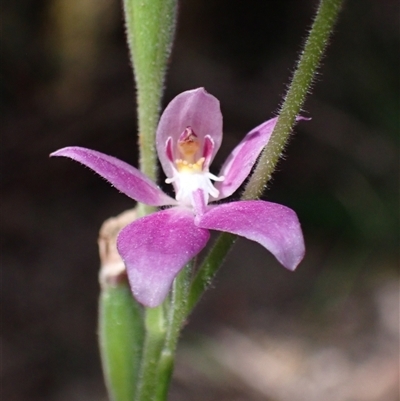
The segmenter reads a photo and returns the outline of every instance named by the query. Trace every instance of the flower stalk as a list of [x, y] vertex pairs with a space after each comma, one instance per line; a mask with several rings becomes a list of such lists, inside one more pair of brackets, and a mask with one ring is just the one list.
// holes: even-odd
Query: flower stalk
[[144, 343], [139, 378], [137, 382], [137, 390], [135, 398], [135, 401], [162, 401], [166, 398], [161, 398], [158, 396], [161, 383], [164, 378], [159, 376], [160, 356], [165, 342], [166, 332], [166, 327], [167, 323], [165, 317], [164, 305], [159, 305], [158, 307], [152, 308], [145, 308], [145, 332], [146, 334]]
[[188, 303], [188, 311], [190, 312], [194, 307], [206, 289], [207, 289], [216, 273], [236, 240], [237, 236], [229, 233], [222, 233], [216, 240], [212, 248], [209, 252], [198, 271], [190, 287]]
[[[159, 354], [164, 342], [165, 331], [161, 306], [155, 310], [147, 309], [143, 318], [142, 309], [127, 289], [127, 284], [117, 283], [116, 287], [101, 291], [100, 300], [99, 325], [103, 367], [110, 399], [116, 401], [150, 400], [154, 398], [152, 394], [155, 387], [152, 375], [157, 371]], [[139, 163], [142, 172], [156, 181], [157, 177], [157, 158], [155, 148], [155, 134], [159, 116], [167, 63], [171, 51], [176, 21], [176, 0], [123, 0], [128, 45], [135, 76], [137, 92]], [[155, 210], [154, 206], [139, 204], [137, 208], [138, 218], [151, 213]], [[125, 317], [125, 324], [115, 320], [115, 316]], [[140, 348], [133, 350], [129, 350], [135, 344]], [[162, 400], [167, 396], [156, 399]]]
[[[268, 144], [263, 151], [253, 173], [250, 177], [241, 198], [243, 200], [257, 199], [261, 196], [278, 162], [287, 143], [294, 124], [303, 106], [320, 62], [323, 56], [344, 0], [321, 0], [311, 29], [300, 57], [295, 72], [284, 100], [275, 126]], [[234, 236], [222, 232], [200, 267], [192, 286], [190, 293], [190, 306], [193, 307], [209, 284], [229, 252], [235, 240]]]
[[175, 355], [178, 339], [188, 313], [187, 307], [188, 305], [188, 295], [193, 266], [193, 262], [190, 262], [178, 275], [174, 281], [171, 296], [170, 304], [168, 312], [168, 320], [167, 331], [164, 346], [160, 356], [159, 369], [159, 374], [160, 382], [157, 394], [157, 396], [160, 401], [166, 399], [170, 381], [171, 380], [174, 366]]
[[277, 123], [271, 136], [271, 138], [261, 155], [259, 161], [242, 194], [242, 200], [259, 198], [262, 194], [264, 189], [271, 177], [286, 145], [295, 122], [305, 102], [306, 96], [309, 91], [321, 60], [323, 56], [343, 2], [343, 0], [321, 0], [310, 32], [299, 60], [294, 74], [280, 111]]

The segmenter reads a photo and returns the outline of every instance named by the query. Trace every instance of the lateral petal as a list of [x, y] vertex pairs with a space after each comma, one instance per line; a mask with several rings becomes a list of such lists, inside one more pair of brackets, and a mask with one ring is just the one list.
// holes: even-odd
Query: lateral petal
[[109, 182], [120, 191], [136, 201], [144, 203], [151, 206], [157, 206], [174, 205], [178, 203], [175, 200], [167, 195], [151, 180], [137, 169], [118, 159], [93, 150], [80, 147], [67, 147], [54, 152], [49, 156], [64, 156], [79, 162], [88, 167], [94, 171]]
[[207, 230], [194, 226], [194, 215], [190, 210], [182, 208], [170, 208], [144, 217], [132, 223], [121, 230], [117, 240], [118, 250], [126, 265], [128, 277], [133, 294], [138, 301], [147, 307], [155, 307], [162, 303], [168, 293], [174, 279], [179, 272], [206, 244], [210, 234]]
[[258, 157], [262, 150], [267, 145], [278, 118], [273, 118], [251, 130], [239, 144], [235, 148], [228, 157], [221, 169], [221, 170], [218, 176], [224, 176], [225, 177], [224, 181], [215, 183], [215, 187], [219, 190], [219, 195], [217, 199], [223, 199], [233, 194], [240, 186], [248, 176]]
[[[277, 122], [278, 118], [276, 117], [265, 122], [250, 131], [234, 150], [230, 154], [222, 167], [218, 176], [223, 176], [225, 177], [224, 181], [215, 183], [215, 187], [220, 191], [217, 200], [225, 198], [233, 194], [240, 186], [248, 176], [262, 150], [268, 143], [274, 128]], [[301, 117], [297, 117], [297, 121], [302, 120], [308, 120], [308, 118]]]
[[239, 235], [259, 243], [271, 252], [283, 266], [290, 270], [294, 270], [303, 258], [305, 252], [305, 248], [303, 236], [299, 221], [295, 212], [285, 206], [269, 202], [261, 201], [240, 201], [220, 205], [209, 208], [204, 215], [196, 217], [196, 225], [201, 228], [224, 231]]
[[204, 138], [208, 135], [212, 138], [214, 145], [210, 159], [212, 160], [219, 148], [222, 140], [222, 115], [219, 102], [216, 98], [204, 90], [204, 87], [192, 90], [186, 91], [178, 95], [170, 102], [161, 116], [157, 130], [156, 137], [156, 145], [159, 158], [164, 171], [169, 178], [173, 175], [171, 163], [166, 154], [166, 144], [169, 137], [172, 137], [173, 143], [176, 144], [180, 135], [189, 126], [191, 127], [199, 139], [200, 143], [204, 143]]

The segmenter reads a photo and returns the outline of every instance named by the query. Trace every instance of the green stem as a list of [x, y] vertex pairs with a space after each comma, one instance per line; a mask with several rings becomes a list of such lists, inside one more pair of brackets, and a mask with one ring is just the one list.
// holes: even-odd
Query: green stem
[[138, 123], [140, 158], [140, 170], [153, 180], [157, 181], [157, 157], [155, 149], [155, 134], [159, 116], [163, 88], [167, 63], [170, 54], [174, 33], [176, 14], [176, 0], [124, 0], [124, 8], [129, 48], [131, 53], [131, 59], [134, 69], [137, 91]]
[[207, 288], [211, 282], [217, 271], [223, 262], [229, 251], [236, 240], [236, 236], [228, 233], [222, 233], [217, 239], [212, 248], [206, 257], [198, 271], [191, 285], [189, 294], [188, 307], [189, 312], [193, 309], [203, 293]]
[[146, 336], [144, 344], [138, 386], [136, 394], [135, 401], [164, 401], [164, 398], [158, 398], [157, 394], [159, 385], [158, 380], [159, 380], [158, 373], [159, 369], [160, 357], [165, 342], [166, 332], [166, 325], [164, 313], [164, 306], [163, 304], [155, 308], [145, 308], [145, 320]]
[[[139, 387], [135, 401], [165, 401], [167, 398], [168, 390], [173, 371], [175, 352], [177, 343], [182, 326], [187, 313], [187, 301], [189, 288], [191, 269], [192, 265], [190, 263], [181, 271], [174, 281], [171, 300], [167, 299], [164, 304], [156, 308], [146, 308], [146, 339], [144, 345]], [[168, 320], [165, 320], [164, 310], [167, 310], [167, 316]]]
[[173, 371], [175, 354], [177, 344], [181, 330], [187, 315], [187, 304], [190, 281], [192, 271], [193, 263], [189, 263], [179, 274], [174, 281], [171, 298], [168, 320], [168, 326], [165, 344], [161, 355], [159, 367], [159, 386], [157, 394], [157, 400], [165, 400], [167, 396], [169, 386]]
[[133, 401], [136, 384], [138, 380], [139, 368], [144, 336], [144, 330], [142, 316], [142, 310], [138, 303], [133, 299], [128, 283], [124, 281], [119, 283], [114, 287], [109, 287], [102, 290], [99, 303], [99, 336], [100, 348], [103, 366], [108, 392], [111, 400], [118, 401]]
[[[303, 105], [320, 61], [322, 57], [340, 10], [343, 0], [321, 0], [310, 32], [299, 61], [294, 75], [280, 112], [278, 120], [267, 146], [262, 153], [258, 163], [242, 195], [242, 200], [256, 199], [261, 195], [275, 168], [289, 137], [293, 124]], [[190, 290], [189, 310], [192, 309], [208, 285], [230, 250], [235, 240], [235, 236], [224, 233], [219, 236], [199, 270]]]
[[[111, 396], [115, 401], [156, 401], [155, 392], [160, 355], [165, 341], [166, 331], [163, 306], [154, 309], [146, 308], [144, 317], [136, 311], [137, 304], [132, 298], [129, 289], [124, 287], [122, 292], [126, 296], [118, 295], [119, 287], [116, 291], [117, 295], [111, 295], [112, 289], [102, 292], [100, 306], [100, 338], [104, 369]], [[160, 111], [162, 94], [167, 64], [172, 45], [175, 26], [177, 0], [123, 0], [128, 43], [136, 81], [137, 95], [140, 170], [156, 183], [157, 177], [157, 158], [155, 144], [155, 135]], [[143, 205], [138, 205], [138, 218], [151, 213], [156, 209]], [[141, 327], [141, 337], [134, 331], [135, 326]], [[122, 317], [115, 320], [112, 310], [116, 310], [116, 316]], [[143, 341], [144, 329], [146, 329], [146, 336]], [[123, 316], [126, 322], [122, 322]]]
[[260, 197], [276, 166], [288, 141], [290, 133], [297, 117], [301, 110], [321, 59], [323, 55], [341, 7], [343, 0], [321, 0], [313, 25], [298, 64], [290, 86], [280, 111], [278, 120], [267, 146], [262, 153], [255, 169], [250, 179], [247, 184], [242, 197], [243, 200], [255, 199]]

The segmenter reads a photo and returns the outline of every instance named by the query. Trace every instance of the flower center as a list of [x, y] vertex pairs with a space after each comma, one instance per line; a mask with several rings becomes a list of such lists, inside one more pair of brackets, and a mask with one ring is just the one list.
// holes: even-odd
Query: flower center
[[[217, 198], [220, 192], [214, 187], [211, 181], [222, 181], [225, 177], [216, 177], [208, 171], [208, 164], [212, 155], [213, 143], [212, 139], [208, 136], [204, 137], [202, 144], [198, 137], [189, 125], [179, 137], [174, 152], [172, 138], [170, 137], [166, 144], [166, 150], [167, 156], [173, 165], [174, 175], [166, 179], [166, 183], [174, 183], [176, 191], [176, 199], [180, 202], [185, 205], [191, 206], [196, 209], [196, 202], [194, 198], [196, 191], [201, 190], [202, 196], [204, 197], [203, 202], [206, 206], [210, 196]], [[178, 157], [174, 159], [174, 153]]]

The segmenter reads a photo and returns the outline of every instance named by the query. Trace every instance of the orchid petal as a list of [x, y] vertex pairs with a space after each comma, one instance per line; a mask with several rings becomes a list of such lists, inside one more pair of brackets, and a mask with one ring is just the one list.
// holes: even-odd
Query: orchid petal
[[159, 189], [157, 185], [137, 169], [118, 159], [93, 150], [79, 147], [67, 147], [56, 151], [49, 156], [64, 156], [79, 162], [88, 167], [104, 178], [120, 191], [136, 201], [144, 203], [151, 206], [157, 206], [174, 205], [178, 203]]
[[[218, 176], [222, 176], [226, 179], [223, 181], [214, 185], [220, 191], [217, 200], [225, 198], [233, 194], [240, 186], [248, 176], [263, 148], [267, 145], [277, 121], [277, 117], [265, 122], [250, 131], [231, 153], [222, 167]], [[299, 117], [298, 116], [297, 121], [307, 118]]]
[[222, 140], [222, 116], [218, 99], [208, 93], [202, 88], [197, 89], [184, 92], [175, 97], [169, 104], [161, 116], [157, 130], [156, 139], [157, 152], [164, 171], [167, 177], [171, 177], [173, 174], [171, 163], [166, 154], [166, 144], [169, 137], [172, 137], [173, 143], [177, 143], [179, 137], [186, 128], [190, 126], [198, 137], [200, 143], [204, 143], [204, 139], [208, 134], [214, 141], [213, 153], [210, 159], [210, 163], [219, 148]]
[[230, 154], [222, 167], [218, 175], [225, 177], [224, 181], [215, 184], [215, 186], [220, 192], [217, 199], [223, 199], [233, 194], [248, 176], [258, 157], [263, 148], [267, 145], [277, 121], [276, 117], [252, 129]]
[[219, 205], [208, 210], [204, 215], [196, 217], [196, 225], [202, 228], [229, 232], [235, 234], [242, 236], [259, 243], [271, 252], [283, 266], [290, 270], [294, 270], [303, 258], [305, 251], [304, 241], [301, 228], [297, 216], [294, 211], [284, 206], [278, 204], [262, 201], [241, 201]]
[[117, 239], [118, 250], [126, 265], [128, 277], [133, 294], [137, 300], [145, 306], [154, 307], [162, 303], [166, 296], [176, 275], [206, 244], [209, 238], [209, 231], [194, 226], [194, 215], [190, 210], [182, 208], [171, 208], [144, 217], [123, 228]]

